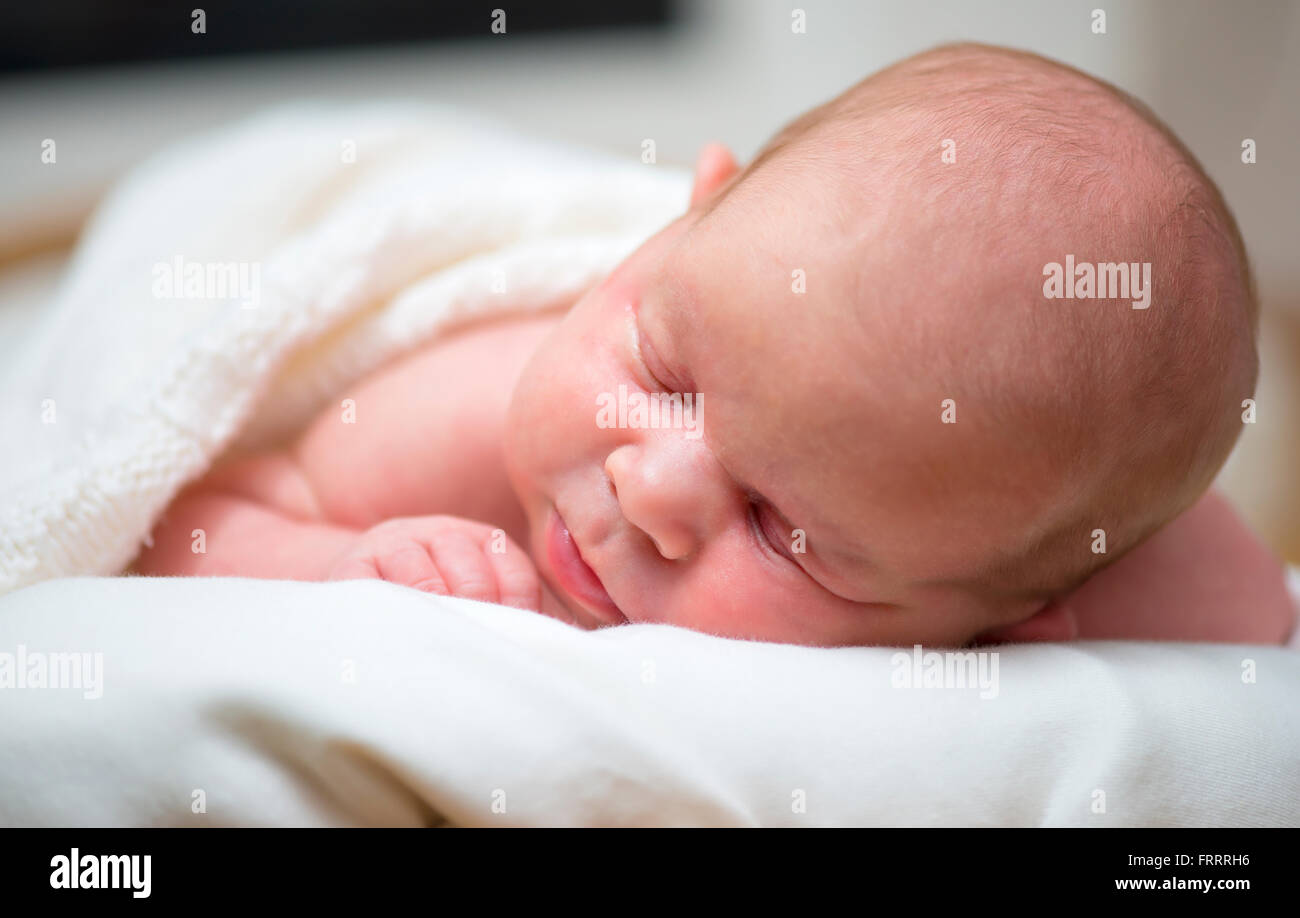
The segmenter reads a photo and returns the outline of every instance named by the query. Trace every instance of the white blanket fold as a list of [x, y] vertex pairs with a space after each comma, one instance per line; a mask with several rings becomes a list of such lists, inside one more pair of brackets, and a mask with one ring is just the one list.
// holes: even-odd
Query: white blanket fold
[[[379, 582], [312, 584], [271, 580], [60, 579], [0, 598], [0, 649], [103, 655], [97, 699], [87, 686], [0, 688], [0, 824], [109, 825], [1073, 825], [1295, 825], [1300, 819], [1300, 657], [1280, 648], [1101, 643], [1000, 648], [996, 694], [974, 688], [903, 687], [895, 649], [824, 650], [723, 640], [664, 626], [632, 626], [586, 633], [530, 612], [429, 595]], [[1254, 682], [1242, 680], [1245, 660], [1253, 661]]]

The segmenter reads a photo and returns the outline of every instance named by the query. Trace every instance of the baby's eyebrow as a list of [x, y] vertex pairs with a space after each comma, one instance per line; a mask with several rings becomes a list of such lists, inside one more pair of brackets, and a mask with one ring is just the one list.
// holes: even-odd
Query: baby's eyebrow
[[647, 298], [649, 306], [660, 313], [659, 323], [666, 335], [675, 342], [680, 338], [688, 338], [691, 332], [688, 321], [692, 311], [688, 306], [693, 305], [695, 300], [691, 285], [678, 273], [664, 271], [656, 286], [662, 291], [662, 295]]

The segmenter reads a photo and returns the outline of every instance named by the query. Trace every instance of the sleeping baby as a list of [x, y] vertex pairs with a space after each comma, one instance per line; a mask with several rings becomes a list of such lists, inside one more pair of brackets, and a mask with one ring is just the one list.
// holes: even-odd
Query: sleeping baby
[[[357, 406], [354, 424], [331, 407], [282, 450], [225, 461], [175, 499], [132, 569], [145, 574], [225, 575], [313, 580], [377, 578], [413, 588], [537, 610], [586, 629], [629, 622], [673, 624], [722, 636], [820, 646], [1121, 638], [1283, 643], [1295, 625], [1280, 566], [1209, 487], [1242, 430], [1242, 403], [1255, 387], [1257, 306], [1239, 233], [1217, 190], [1187, 150], [1153, 116], [1111, 86], [1030, 54], [964, 44], [927, 52], [882, 71], [785, 127], [743, 171], [720, 145], [700, 154], [690, 207], [566, 311], [481, 324], [417, 350], [339, 395]], [[191, 551], [193, 529], [206, 531], [206, 553]]]

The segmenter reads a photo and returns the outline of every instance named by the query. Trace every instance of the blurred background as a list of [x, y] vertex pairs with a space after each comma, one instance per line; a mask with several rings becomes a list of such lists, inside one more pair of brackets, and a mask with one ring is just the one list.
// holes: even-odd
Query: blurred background
[[[1220, 486], [1279, 554], [1300, 563], [1300, 60], [1300, 2], [1180, 0], [634, 0], [534, 4], [418, 2], [414, 0], [234, 0], [197, 7], [204, 0], [46, 0], [6, 4], [0, 22], [0, 341], [10, 344], [53, 290], [87, 216], [114, 179], [161, 146], [286, 100], [308, 98], [353, 102], [386, 97], [427, 99], [462, 105], [542, 136], [638, 157], [645, 138], [655, 140], [659, 162], [689, 165], [702, 143], [721, 139], [745, 161], [784, 123], [890, 62], [941, 42], [974, 40], [1028, 49], [1066, 62], [1118, 85], [1147, 102], [1195, 152], [1238, 216], [1255, 267], [1264, 309], [1258, 413], [1220, 479]], [[57, 140], [57, 163], [41, 163], [41, 144], [48, 137]], [[1257, 162], [1242, 163], [1242, 141], [1255, 140]], [[505, 10], [505, 34], [491, 31], [496, 8]], [[1105, 34], [1094, 32], [1096, 9], [1105, 11]], [[194, 32], [195, 10], [203, 9], [205, 32]]]

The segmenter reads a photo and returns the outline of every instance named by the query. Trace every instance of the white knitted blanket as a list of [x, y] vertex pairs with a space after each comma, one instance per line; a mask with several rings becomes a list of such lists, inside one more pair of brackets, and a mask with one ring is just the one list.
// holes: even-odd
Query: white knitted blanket
[[14, 365], [0, 368], [0, 593], [66, 574], [113, 574], [128, 564], [169, 500], [227, 448], [265, 446], [298, 428], [342, 387], [396, 354], [471, 318], [570, 303], [641, 241], [685, 209], [689, 187], [682, 171], [574, 151], [526, 139], [461, 112], [392, 102], [353, 109], [305, 105], [280, 110], [163, 150], [114, 189], [90, 225], [59, 292]]

